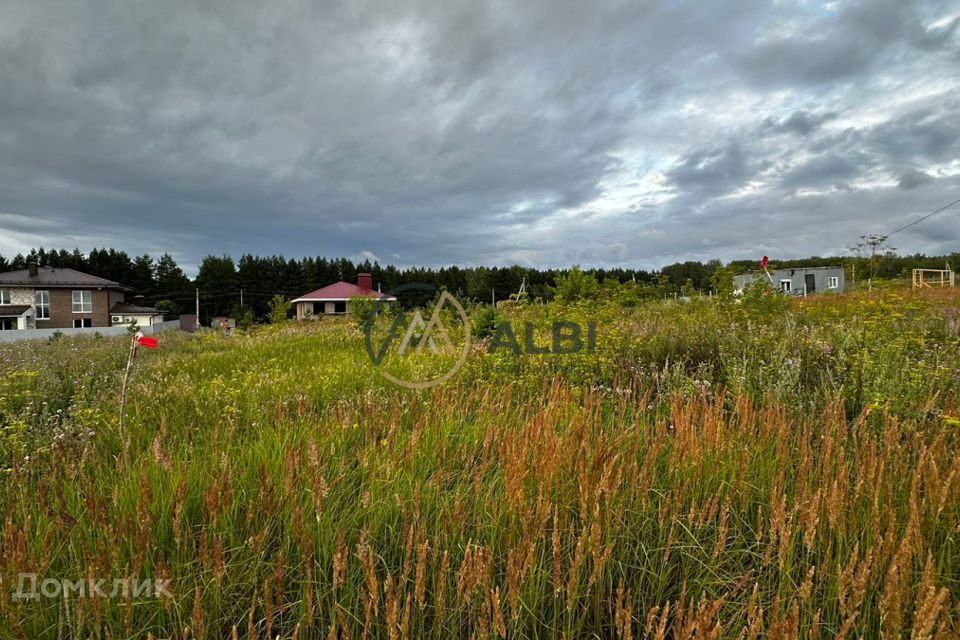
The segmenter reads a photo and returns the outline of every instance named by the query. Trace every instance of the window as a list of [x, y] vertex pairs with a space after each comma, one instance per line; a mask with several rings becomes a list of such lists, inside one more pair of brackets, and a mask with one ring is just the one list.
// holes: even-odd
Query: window
[[839, 276], [829, 276], [828, 279], [828, 288], [835, 289], [839, 288]]
[[0, 289], [0, 304], [7, 305], [11, 304], [11, 289]]
[[73, 328], [88, 328], [92, 327], [92, 320], [89, 318], [83, 318], [79, 319], [74, 319], [73, 324]]
[[45, 290], [37, 290], [35, 293], [35, 309], [36, 319], [41, 320], [50, 319], [50, 300], [49, 291]]
[[791, 292], [792, 288], [792, 280], [788, 279], [782, 279], [780, 282], [781, 290], [785, 292]]
[[73, 290], [72, 295], [72, 309], [73, 313], [92, 313], [92, 294], [90, 290]]
[[16, 320], [8, 318], [0, 318], [0, 331], [8, 331], [17, 329]]

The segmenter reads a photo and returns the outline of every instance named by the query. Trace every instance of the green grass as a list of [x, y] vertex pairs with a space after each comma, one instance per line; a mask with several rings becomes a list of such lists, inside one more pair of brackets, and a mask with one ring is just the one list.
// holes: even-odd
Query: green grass
[[[235, 626], [239, 637], [485, 637], [642, 637], [662, 625], [667, 637], [753, 637], [880, 637], [930, 631], [955, 638], [960, 600], [960, 338], [951, 322], [958, 296], [894, 291], [784, 303], [778, 299], [654, 303], [629, 309], [606, 304], [523, 306], [502, 313], [519, 326], [528, 319], [544, 332], [555, 317], [598, 323], [597, 353], [544, 357], [485, 352], [482, 341], [451, 383], [417, 393], [387, 383], [366, 358], [360, 331], [349, 321], [266, 327], [237, 336], [164, 334], [159, 352], [140, 353], [128, 404], [126, 456], [116, 417], [127, 339], [71, 339], [0, 346], [0, 403], [3, 535], [0, 635], [23, 638], [229, 637]], [[104, 579], [108, 594], [113, 580], [169, 579], [170, 596], [12, 598], [23, 573], [50, 581]]]

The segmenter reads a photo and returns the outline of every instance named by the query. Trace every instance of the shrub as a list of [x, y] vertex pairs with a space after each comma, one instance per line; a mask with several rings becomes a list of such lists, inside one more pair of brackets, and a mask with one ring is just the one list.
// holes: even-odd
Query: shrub
[[349, 314], [354, 323], [360, 328], [366, 327], [367, 323], [373, 321], [373, 317], [377, 310], [377, 303], [374, 298], [366, 296], [354, 296], [349, 301], [348, 306]]
[[587, 299], [595, 299], [600, 290], [600, 286], [593, 274], [584, 272], [577, 266], [573, 266], [565, 276], [558, 276], [553, 290], [556, 301], [562, 303], [571, 303]]
[[269, 304], [269, 319], [272, 324], [280, 324], [285, 322], [289, 319], [289, 315], [293, 304], [283, 295], [277, 294], [270, 299]]
[[498, 316], [496, 308], [491, 305], [477, 305], [470, 310], [470, 316], [473, 335], [478, 339], [482, 339], [493, 336], [496, 330], [498, 321]]

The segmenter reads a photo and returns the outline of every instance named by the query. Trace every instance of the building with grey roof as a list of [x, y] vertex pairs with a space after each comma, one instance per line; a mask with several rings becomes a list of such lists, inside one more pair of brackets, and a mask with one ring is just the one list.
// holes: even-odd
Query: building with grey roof
[[0, 330], [80, 328], [99, 328], [136, 323], [141, 326], [163, 321], [163, 316], [156, 309], [127, 304], [124, 297], [133, 289], [116, 282], [67, 268], [56, 268], [31, 264], [25, 269], [0, 273]]

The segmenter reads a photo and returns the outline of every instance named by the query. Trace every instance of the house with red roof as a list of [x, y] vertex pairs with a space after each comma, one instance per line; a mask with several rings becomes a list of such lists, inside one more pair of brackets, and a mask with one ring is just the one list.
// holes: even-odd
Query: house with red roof
[[324, 315], [340, 315], [348, 313], [350, 302], [353, 298], [360, 297], [370, 298], [386, 303], [396, 302], [396, 298], [373, 289], [372, 275], [368, 273], [359, 273], [356, 284], [341, 281], [304, 295], [292, 301], [295, 307], [297, 320], [302, 320]]

